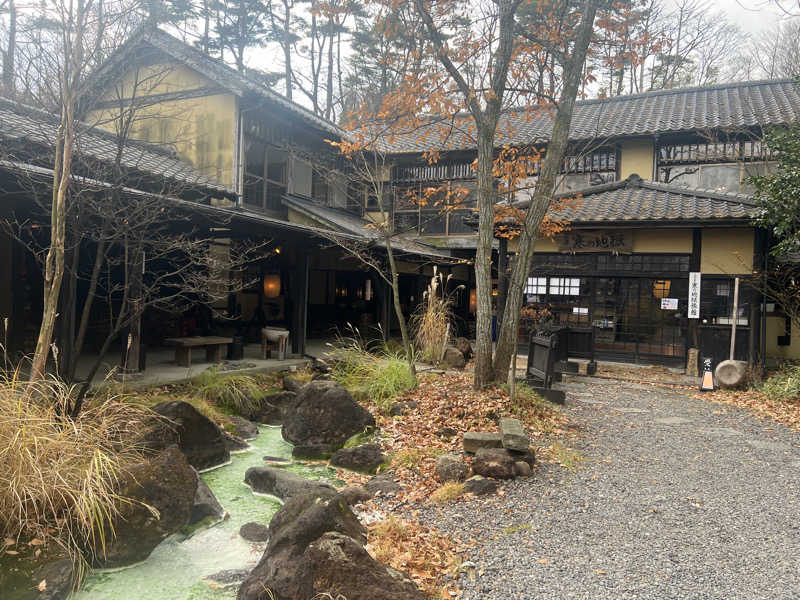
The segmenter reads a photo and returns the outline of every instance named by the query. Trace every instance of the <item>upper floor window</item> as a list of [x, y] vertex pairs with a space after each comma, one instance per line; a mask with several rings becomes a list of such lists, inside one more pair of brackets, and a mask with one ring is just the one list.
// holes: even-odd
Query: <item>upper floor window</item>
[[751, 193], [754, 189], [749, 183], [750, 177], [768, 172], [776, 164], [769, 149], [761, 141], [735, 141], [731, 142], [680, 144], [671, 144], [660, 146], [658, 150], [658, 180], [663, 183], [726, 192]]

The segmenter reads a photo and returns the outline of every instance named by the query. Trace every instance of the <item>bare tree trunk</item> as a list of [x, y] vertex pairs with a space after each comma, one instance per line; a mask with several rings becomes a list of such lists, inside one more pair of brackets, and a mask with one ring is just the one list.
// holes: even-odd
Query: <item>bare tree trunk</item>
[[44, 379], [47, 359], [50, 351], [55, 323], [58, 313], [58, 304], [64, 270], [66, 205], [71, 169], [74, 139], [74, 100], [70, 90], [65, 90], [62, 104], [61, 121], [59, 126], [54, 177], [53, 196], [51, 207], [51, 239], [45, 262], [43, 304], [42, 320], [31, 368], [31, 382]]
[[328, 35], [328, 60], [327, 71], [325, 118], [330, 121], [333, 105], [333, 83], [334, 61], [334, 30], [335, 24], [332, 15], [329, 16]]
[[579, 28], [572, 53], [564, 67], [564, 86], [556, 114], [553, 131], [520, 236], [517, 256], [512, 269], [502, 326], [500, 330], [493, 369], [494, 379], [502, 382], [506, 379], [513, 352], [517, 345], [520, 312], [525, 281], [528, 275], [540, 226], [549, 208], [559, 172], [568, 143], [569, 132], [575, 100], [581, 81], [581, 74], [591, 38], [594, 20], [600, 0], [586, 0]]
[[73, 355], [67, 373], [67, 381], [74, 381], [77, 367], [77, 362], [79, 357], [82, 352], [94, 300], [96, 298], [99, 279], [105, 260], [106, 236], [108, 231], [107, 226], [108, 221], [105, 221], [97, 245], [95, 258], [89, 282], [89, 286], [86, 299], [81, 312], [81, 318], [73, 347]]
[[291, 35], [290, 31], [291, 23], [291, 16], [289, 0], [283, 1], [285, 11], [284, 16], [284, 24], [283, 39], [282, 43], [284, 55], [284, 64], [286, 84], [286, 96], [290, 101], [292, 98], [292, 65], [291, 42]]
[[479, 224], [475, 266], [477, 307], [476, 314], [476, 345], [474, 375], [474, 386], [483, 387], [491, 381], [492, 357], [491, 316], [492, 311], [491, 302], [492, 279], [491, 274], [495, 192], [492, 171], [494, 152], [494, 138], [495, 128], [484, 125], [479, 131], [478, 140], [477, 181]]
[[15, 74], [16, 35], [17, 13], [15, 0], [9, 0], [8, 8], [9, 16], [8, 36], [7, 45], [3, 57], [3, 67], [2, 71], [3, 89], [5, 95], [13, 100], [15, 92], [15, 84], [14, 80]]

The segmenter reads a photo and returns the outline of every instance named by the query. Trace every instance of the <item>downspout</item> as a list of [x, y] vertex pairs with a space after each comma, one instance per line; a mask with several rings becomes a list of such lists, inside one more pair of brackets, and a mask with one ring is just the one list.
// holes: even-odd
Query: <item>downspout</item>
[[241, 106], [241, 99], [236, 95], [236, 117], [234, 123], [234, 138], [232, 176], [232, 186], [236, 196], [236, 208], [242, 208], [243, 204], [243, 164], [244, 146], [243, 123], [243, 116]]
[[654, 146], [653, 144], [653, 163], [652, 182], [658, 183], [658, 171], [659, 149], [659, 134], [657, 133], [653, 135]]
[[768, 266], [769, 262], [768, 241], [769, 236], [766, 230], [762, 236], [763, 269], [762, 278], [760, 334], [761, 366], [762, 377], [766, 375], [766, 327], [767, 317], [766, 306], [767, 302], [766, 289]]

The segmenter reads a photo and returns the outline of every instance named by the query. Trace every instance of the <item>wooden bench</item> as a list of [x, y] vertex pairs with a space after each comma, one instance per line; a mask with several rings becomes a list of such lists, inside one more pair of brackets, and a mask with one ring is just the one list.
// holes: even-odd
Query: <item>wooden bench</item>
[[217, 363], [222, 361], [222, 348], [233, 342], [232, 338], [225, 337], [205, 336], [207, 337], [197, 336], [195, 337], [190, 337], [168, 338], [164, 342], [175, 345], [175, 362], [179, 365], [185, 367], [191, 367], [191, 353], [193, 348], [198, 347], [205, 347], [206, 351], [206, 362]]

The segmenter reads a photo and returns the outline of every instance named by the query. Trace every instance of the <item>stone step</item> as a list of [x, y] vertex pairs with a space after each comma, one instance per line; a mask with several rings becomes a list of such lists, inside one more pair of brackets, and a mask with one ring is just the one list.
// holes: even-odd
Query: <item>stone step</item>
[[501, 433], [501, 439], [503, 447], [507, 449], [522, 452], [527, 451], [530, 445], [530, 440], [521, 421], [514, 418], [504, 417], [500, 419], [499, 425]]
[[475, 432], [467, 432], [463, 434], [463, 448], [465, 452], [475, 454], [479, 448], [503, 448], [502, 437], [500, 433]]

